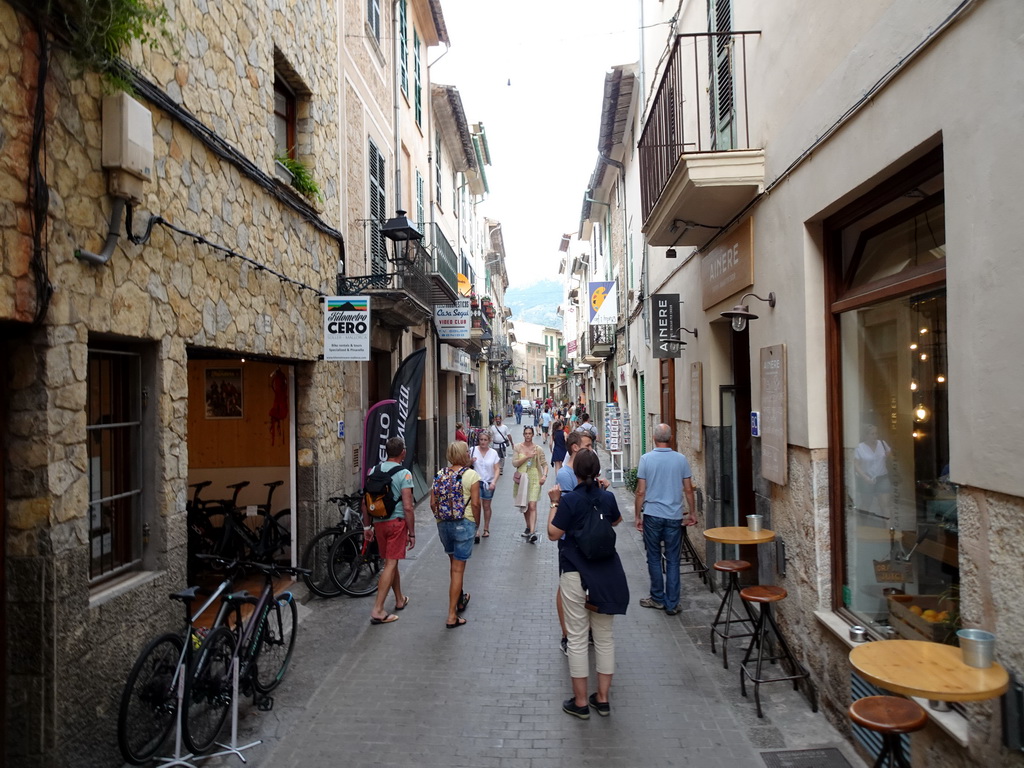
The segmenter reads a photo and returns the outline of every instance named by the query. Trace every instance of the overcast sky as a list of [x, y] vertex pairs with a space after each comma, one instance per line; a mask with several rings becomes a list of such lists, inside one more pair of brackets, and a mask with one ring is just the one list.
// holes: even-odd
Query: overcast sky
[[638, 59], [638, 4], [633, 0], [522, 0], [512, 4], [481, 0], [441, 0], [451, 48], [446, 54], [443, 47], [430, 49], [431, 81], [457, 87], [469, 123], [484, 123], [493, 165], [486, 169], [490, 191], [481, 213], [501, 222], [506, 252], [506, 266], [511, 286], [524, 287], [538, 280], [557, 278], [560, 235], [578, 230], [583, 196], [596, 163], [604, 75], [612, 65], [632, 63]]

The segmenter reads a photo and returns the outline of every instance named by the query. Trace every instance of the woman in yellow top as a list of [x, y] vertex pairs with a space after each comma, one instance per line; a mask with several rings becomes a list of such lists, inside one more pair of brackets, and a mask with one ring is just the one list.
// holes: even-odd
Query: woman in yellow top
[[441, 469], [435, 477], [430, 492], [430, 507], [437, 523], [439, 537], [450, 562], [450, 580], [448, 613], [446, 627], [450, 629], [466, 625], [466, 620], [458, 615], [464, 611], [470, 599], [470, 594], [462, 591], [466, 563], [472, 554], [475, 536], [481, 520], [480, 475], [470, 467], [469, 447], [464, 441], [454, 441], [448, 447], [446, 455], [449, 466]]
[[522, 536], [532, 543], [536, 543], [538, 536], [536, 532], [537, 504], [543, 485], [547, 482], [548, 466], [544, 450], [541, 446], [533, 443], [534, 429], [528, 426], [523, 430], [524, 438], [523, 442], [515, 446], [515, 453], [512, 463], [516, 470], [513, 489], [514, 503], [523, 511], [526, 527]]

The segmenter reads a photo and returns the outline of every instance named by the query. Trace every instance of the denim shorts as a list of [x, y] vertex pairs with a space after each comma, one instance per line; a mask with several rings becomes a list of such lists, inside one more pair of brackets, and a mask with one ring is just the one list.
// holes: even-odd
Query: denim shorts
[[467, 561], [472, 553], [476, 531], [476, 525], [467, 518], [455, 521], [441, 521], [437, 522], [439, 537], [445, 552], [457, 560]]
[[494, 491], [489, 488], [489, 483], [481, 482], [480, 487], [480, 498], [486, 500], [493, 499]]

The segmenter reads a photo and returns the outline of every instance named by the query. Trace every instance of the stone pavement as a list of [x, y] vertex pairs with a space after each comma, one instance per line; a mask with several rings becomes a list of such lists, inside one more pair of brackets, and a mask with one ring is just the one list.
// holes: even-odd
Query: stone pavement
[[[619, 548], [632, 595], [628, 615], [615, 617], [616, 668], [611, 694], [612, 716], [581, 721], [561, 713], [561, 702], [571, 693], [566, 660], [558, 645], [560, 635], [554, 601], [557, 584], [556, 546], [544, 537], [534, 546], [522, 539], [523, 520], [511, 502], [511, 479], [508, 473], [497, 487], [490, 538], [481, 540], [467, 566], [465, 589], [472, 594], [464, 628], [446, 629], [448, 567], [426, 501], [417, 507], [417, 547], [402, 565], [403, 587], [412, 600], [397, 623], [369, 626], [369, 599], [310, 599], [303, 607], [295, 656], [270, 713], [244, 710], [238, 742], [262, 738], [265, 742], [245, 753], [249, 765], [282, 768], [328, 766], [470, 766], [476, 768], [554, 768], [558, 766], [669, 766], [722, 767], [765, 766], [763, 751], [838, 747], [852, 766], [864, 765], [821, 714], [812, 714], [807, 699], [783, 682], [762, 687], [765, 719], [757, 719], [753, 699], [739, 696], [738, 652], [728, 672], [710, 651], [707, 628], [719, 601], [695, 575], [683, 576], [683, 612], [675, 617], [637, 605], [646, 592], [647, 575], [641, 538], [632, 525], [632, 494], [615, 488], [624, 519], [619, 528]], [[207, 760], [203, 765], [239, 765], [235, 757]], [[547, 507], [542, 498], [539, 515], [545, 522]], [[522, 426], [510, 425], [518, 441]]]

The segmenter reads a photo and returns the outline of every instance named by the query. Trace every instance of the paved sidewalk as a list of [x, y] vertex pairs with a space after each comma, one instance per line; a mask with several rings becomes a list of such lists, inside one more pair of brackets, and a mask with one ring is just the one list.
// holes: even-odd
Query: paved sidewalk
[[[556, 546], [544, 538], [533, 546], [521, 538], [523, 519], [512, 505], [510, 473], [498, 484], [490, 537], [478, 544], [467, 566], [465, 588], [472, 596], [464, 628], [446, 629], [448, 566], [425, 501], [417, 509], [418, 546], [402, 567], [403, 587], [412, 600], [395, 624], [369, 626], [370, 600], [310, 600], [304, 607], [294, 664], [279, 691], [273, 712], [246, 711], [239, 742], [263, 737], [265, 743], [245, 753], [250, 765], [283, 768], [322, 766], [459, 766], [506, 768], [554, 768], [558, 766], [730, 766], [765, 766], [761, 751], [838, 746], [852, 767], [864, 765], [820, 714], [812, 714], [807, 700], [784, 682], [762, 687], [765, 719], [757, 719], [752, 698], [740, 698], [737, 663], [726, 672], [708, 646], [708, 626], [719, 601], [694, 575], [683, 577], [683, 613], [674, 617], [637, 605], [646, 592], [646, 570], [641, 539], [632, 524], [632, 494], [615, 489], [625, 520], [619, 528], [619, 549], [631, 587], [630, 610], [615, 620], [617, 668], [611, 692], [612, 716], [581, 721], [561, 713], [561, 702], [571, 693], [566, 660], [558, 646], [559, 634], [554, 598], [557, 585]], [[204, 765], [238, 765], [235, 758], [215, 758]], [[539, 517], [546, 521], [547, 505], [542, 498]], [[522, 427], [512, 424], [513, 435], [519, 439]]]

